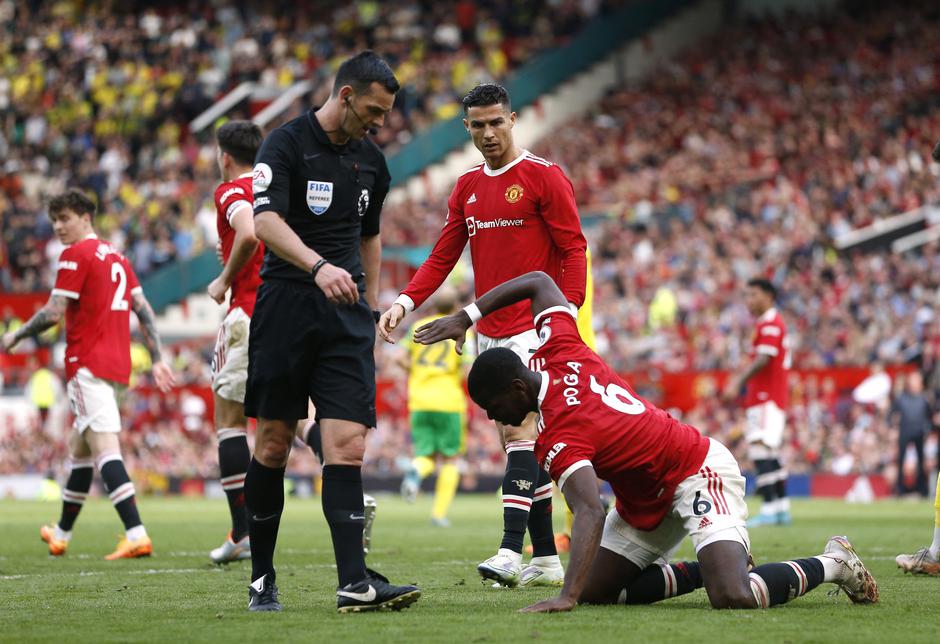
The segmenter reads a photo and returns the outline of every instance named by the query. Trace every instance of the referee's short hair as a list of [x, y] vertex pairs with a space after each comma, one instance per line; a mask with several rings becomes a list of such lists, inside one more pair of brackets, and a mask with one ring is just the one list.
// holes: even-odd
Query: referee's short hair
[[482, 406], [489, 402], [494, 396], [508, 391], [512, 381], [523, 376], [526, 367], [513, 351], [504, 347], [496, 347], [482, 352], [475, 360], [467, 379], [468, 392], [473, 400]]
[[337, 71], [332, 90], [332, 95], [336, 97], [343, 86], [349, 85], [359, 94], [367, 93], [372, 83], [377, 82], [389, 92], [394, 94], [399, 91], [400, 85], [388, 63], [371, 50], [365, 50], [342, 62]]
[[51, 219], [60, 213], [68, 209], [79, 215], [87, 214], [93, 223], [97, 207], [96, 202], [84, 192], [75, 188], [71, 188], [60, 194], [53, 196], [48, 203], [48, 212]]
[[511, 102], [507, 89], [501, 85], [494, 83], [485, 83], [478, 85], [469, 91], [463, 98], [461, 102], [466, 115], [470, 107], [481, 107], [499, 104], [504, 106], [507, 111], [511, 111]]
[[777, 288], [768, 280], [764, 278], [752, 278], [747, 282], [747, 286], [757, 288], [763, 291], [769, 295], [775, 301], [777, 297]]
[[217, 142], [222, 151], [230, 155], [239, 163], [243, 165], [253, 165], [255, 157], [263, 139], [260, 127], [250, 120], [233, 120], [227, 122], [219, 127], [216, 132]]

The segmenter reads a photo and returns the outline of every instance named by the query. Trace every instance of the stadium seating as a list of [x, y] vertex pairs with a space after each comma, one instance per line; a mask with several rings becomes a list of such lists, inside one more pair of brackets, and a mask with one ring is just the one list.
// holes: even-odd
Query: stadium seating
[[[391, 121], [375, 139], [391, 152], [431, 122], [457, 114], [459, 96], [482, 78], [498, 79], [540, 51], [563, 43], [591, 17], [614, 3], [524, 3], [521, 10], [512, 3], [451, 1], [434, 3], [432, 15], [420, 15], [415, 4], [403, 1], [330, 3], [328, 12], [320, 2], [295, 3], [298, 20], [285, 20], [263, 4], [253, 8], [233, 3], [213, 3], [193, 12], [185, 5], [169, 3], [158, 10], [126, 8], [123, 14], [93, 3], [79, 12], [71, 3], [14, 4], [15, 16], [3, 25], [9, 37], [0, 41], [0, 108], [5, 116], [0, 132], [0, 209], [10, 214], [4, 220], [5, 251], [0, 269], [0, 283], [6, 291], [42, 290], [51, 283], [50, 261], [60, 249], [49, 241], [52, 229], [41, 216], [43, 195], [74, 184], [95, 191], [105, 213], [98, 227], [129, 253], [140, 276], [215, 243], [212, 186], [217, 179], [212, 145], [190, 135], [186, 125], [219, 96], [245, 79], [283, 88], [302, 77], [326, 78], [341, 60], [366, 45], [376, 48], [391, 62], [404, 86]], [[231, 116], [248, 116], [240, 107]]]

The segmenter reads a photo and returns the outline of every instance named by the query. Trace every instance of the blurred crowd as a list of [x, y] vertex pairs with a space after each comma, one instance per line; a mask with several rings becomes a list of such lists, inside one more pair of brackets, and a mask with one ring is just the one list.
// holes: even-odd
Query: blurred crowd
[[[881, 474], [894, 491], [900, 494], [914, 492], [927, 496], [926, 477], [938, 468], [940, 416], [940, 367], [935, 354], [933, 362], [927, 365], [925, 370], [930, 379], [926, 389], [910, 385], [913, 378], [923, 383], [923, 373], [916, 369], [887, 380], [888, 388], [876, 401], [861, 400], [855, 391], [839, 391], [831, 376], [791, 379], [790, 404], [787, 410], [787, 428], [782, 449], [783, 461], [791, 474], [829, 473], [842, 475], [855, 474]], [[717, 397], [705, 399], [682, 416], [684, 420], [727, 445], [742, 464], [748, 464], [747, 445], [744, 439], [745, 419], [740, 409], [720, 404]], [[898, 416], [897, 402], [907, 395], [922, 396], [932, 411], [912, 437]], [[919, 456], [903, 439], [918, 439], [923, 450]], [[887, 376], [876, 367], [871, 378]]]
[[[750, 20], [730, 25], [637, 84], [618, 88], [583, 117], [558, 129], [532, 151], [562, 165], [572, 180], [592, 249], [595, 284], [594, 319], [601, 354], [620, 372], [737, 369], [745, 363], [754, 322], [744, 307], [742, 284], [752, 276], [767, 276], [778, 285], [795, 368], [911, 363], [923, 373], [934, 409], [940, 400], [940, 250], [935, 242], [900, 256], [881, 249], [837, 253], [834, 240], [850, 230], [917, 208], [940, 205], [940, 167], [928, 158], [940, 130], [940, 18], [932, 2], [913, 1], [842, 10], [824, 17]], [[44, 5], [51, 28], [24, 21], [21, 6], [0, 0], [0, 13], [17, 6], [16, 34], [1, 61], [14, 59], [13, 51], [29, 52], [31, 76], [9, 72], [0, 88], [1, 142], [10, 150], [0, 184], [4, 240], [3, 287], [22, 290], [48, 287], [52, 245], [37, 197], [52, 186], [77, 184], [95, 187], [106, 207], [101, 227], [123, 245], [141, 273], [191, 252], [211, 237], [215, 214], [205, 198], [216, 177], [210, 149], [179, 127], [201, 109], [197, 96], [212, 96], [246, 78], [284, 84], [327, 68], [347, 52], [369, 44], [390, 56], [409, 88], [380, 141], [392, 147], [434, 119], [452, 115], [465, 82], [500, 77], [534, 52], [565, 39], [606, 3], [578, 2], [510, 3], [347, 3], [330, 13], [335, 24], [249, 16], [228, 6], [121, 18], [121, 12], [81, 19], [63, 9], [68, 3]], [[898, 429], [888, 406], [859, 402], [824, 378], [794, 383], [787, 457], [790, 471], [880, 472], [897, 479]], [[195, 475], [213, 467], [212, 430], [186, 430], [182, 419], [155, 416], [140, 423], [167, 432], [135, 432], [130, 439], [145, 468], [167, 464]], [[400, 376], [391, 370], [393, 348], [382, 346], [377, 357], [381, 377], [394, 380], [392, 409], [369, 438], [367, 472], [394, 474], [408, 443]], [[423, 246], [435, 241], [446, 209], [446, 193], [385, 208], [382, 241], [391, 246]], [[737, 447], [744, 421], [740, 410], [707, 397], [683, 418]], [[501, 473], [503, 456], [487, 422], [473, 418], [468, 471]], [[173, 72], [146, 63], [166, 54], [200, 73], [173, 80]], [[253, 48], [257, 65], [248, 71], [233, 66], [243, 47]], [[127, 65], [135, 38], [151, 53]], [[140, 124], [127, 116], [149, 101], [156, 103]], [[390, 300], [403, 285], [384, 280], [383, 300]], [[94, 98], [99, 76], [112, 102]], [[90, 44], [99, 28], [115, 45]], [[929, 439], [927, 454], [936, 467], [937, 440]], [[515, 20], [522, 5], [533, 12], [526, 21]], [[315, 471], [315, 461], [301, 461], [301, 471]], [[63, 62], [77, 73], [58, 74]], [[43, 468], [43, 453], [29, 467]]]
[[[924, 367], [933, 401], [940, 403], [940, 245], [932, 243], [901, 256], [886, 249], [837, 253], [834, 240], [849, 231], [923, 206], [940, 207], [940, 166], [930, 161], [930, 152], [940, 133], [940, 44], [928, 36], [940, 28], [940, 11], [930, 2], [907, 2], [838, 12], [825, 18], [788, 15], [784, 19], [750, 20], [725, 29], [651, 75], [649, 80], [613, 91], [585, 117], [556, 130], [532, 151], [562, 165], [572, 180], [582, 214], [601, 220], [586, 231], [592, 248], [595, 284], [594, 321], [601, 355], [620, 371], [737, 369], [746, 362], [754, 324], [743, 303], [743, 284], [753, 276], [769, 277], [780, 288], [780, 308], [788, 324], [794, 366], [801, 369], [913, 362]], [[793, 389], [789, 456], [794, 470], [894, 472], [897, 440], [885, 411], [857, 403], [824, 380]], [[398, 243], [432, 244], [447, 206], [444, 194], [420, 202], [406, 201], [388, 212]], [[740, 411], [709, 400], [686, 415], [690, 422], [737, 445], [744, 420]], [[927, 445], [936, 466], [936, 441]]]
[[[276, 95], [300, 80], [314, 80], [314, 98], [330, 90], [325, 82], [343, 59], [368, 46], [376, 49], [390, 61], [403, 87], [387, 125], [376, 138], [391, 153], [434, 121], [458, 114], [460, 97], [480, 80], [499, 80], [540, 51], [563, 44], [592, 17], [620, 3], [615, 0], [422, 1], [416, 0], [364, 0], [249, 3], [227, 1], [155, 3], [0, 0], [0, 211], [3, 215], [0, 290], [27, 291], [46, 289], [53, 277], [50, 265], [61, 251], [43, 214], [43, 198], [72, 185], [96, 192], [102, 214], [97, 228], [127, 253], [139, 276], [212, 245], [215, 240], [212, 192], [219, 179], [210, 132], [191, 133], [189, 122], [242, 81], [251, 81]], [[248, 117], [248, 100], [229, 115]]]
[[[730, 27], [652, 74], [648, 81], [613, 92], [583, 118], [556, 130], [532, 151], [565, 167], [583, 215], [600, 217], [600, 224], [586, 230], [593, 251], [595, 286], [594, 321], [604, 355], [617, 369], [628, 371], [652, 366], [672, 370], [734, 368], [744, 359], [753, 323], [743, 304], [742, 284], [755, 275], [771, 278], [781, 291], [781, 309], [789, 324], [794, 362], [804, 368], [905, 361], [918, 357], [925, 343], [940, 336], [938, 289], [940, 285], [940, 248], [935, 242], [900, 257], [887, 251], [836, 253], [833, 241], [847, 231], [929, 204], [940, 207], [940, 167], [929, 159], [940, 130], [940, 43], [927, 35], [940, 28], [940, 13], [928, 2], [881, 5], [875, 12], [838, 13], [825, 19], [788, 16], [784, 19], [749, 21]], [[387, 209], [387, 243], [433, 244], [446, 210], [446, 194], [409, 202]]]

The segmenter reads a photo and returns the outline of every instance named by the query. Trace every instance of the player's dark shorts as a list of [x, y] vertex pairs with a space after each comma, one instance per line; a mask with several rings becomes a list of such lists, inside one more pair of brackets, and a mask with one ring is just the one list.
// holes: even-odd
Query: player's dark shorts
[[308, 396], [315, 403], [317, 419], [326, 418], [352, 421], [371, 427], [375, 426], [375, 368], [374, 361], [375, 323], [371, 309], [362, 298], [355, 306], [337, 306], [330, 303], [319, 288], [281, 280], [266, 280], [259, 288], [250, 328], [248, 377], [246, 385], [245, 410], [247, 416], [281, 420], [293, 420], [308, 417]]

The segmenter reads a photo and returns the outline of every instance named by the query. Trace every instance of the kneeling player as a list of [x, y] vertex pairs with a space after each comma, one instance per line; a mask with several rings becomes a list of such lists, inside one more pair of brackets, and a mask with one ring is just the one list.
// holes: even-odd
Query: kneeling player
[[[536, 409], [541, 415], [536, 452], [543, 467], [555, 479], [575, 513], [570, 559], [561, 595], [525, 608], [529, 612], [566, 611], [581, 603], [649, 602], [691, 591], [704, 581], [713, 608], [765, 608], [801, 595], [823, 582], [836, 583], [855, 603], [871, 603], [879, 599], [876, 583], [845, 537], [832, 537], [820, 556], [762, 565], [748, 572], [749, 540], [745, 524], [744, 480], [731, 453], [723, 446], [642, 399], [582, 341], [565, 298], [547, 275], [535, 271], [496, 287], [462, 311], [417, 329], [415, 340], [426, 345], [450, 337], [460, 346], [473, 319], [529, 298], [541, 343], [526, 369], [511, 352], [499, 348], [483, 352], [475, 362], [468, 380], [469, 395], [496, 421], [514, 424]], [[673, 553], [687, 534], [692, 538], [699, 562], [649, 568]], [[605, 518], [597, 493], [595, 474], [610, 483], [616, 497], [616, 508]]]

